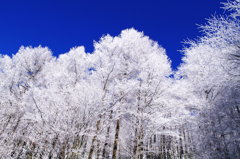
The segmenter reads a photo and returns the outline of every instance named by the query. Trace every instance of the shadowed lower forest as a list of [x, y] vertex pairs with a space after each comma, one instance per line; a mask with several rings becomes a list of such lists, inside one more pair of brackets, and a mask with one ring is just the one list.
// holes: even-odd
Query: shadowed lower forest
[[73, 48], [68, 52], [57, 57], [53, 56], [51, 50], [45, 47], [21, 47], [17, 53], [11, 56], [1, 54], [0, 61], [0, 159], [7, 159], [236, 159], [240, 158], [240, 20], [240, 0], [235, 0], [224, 3], [225, 15], [214, 16], [208, 20], [205, 25], [200, 26], [203, 35], [196, 40], [188, 41], [182, 51], [184, 55], [181, 64], [176, 71], [172, 70], [170, 60], [162, 47], [143, 33], [131, 28], [122, 31], [120, 35], [113, 37], [109, 35], [103, 36], [99, 41], [94, 43], [94, 52], [86, 53], [83, 46]]

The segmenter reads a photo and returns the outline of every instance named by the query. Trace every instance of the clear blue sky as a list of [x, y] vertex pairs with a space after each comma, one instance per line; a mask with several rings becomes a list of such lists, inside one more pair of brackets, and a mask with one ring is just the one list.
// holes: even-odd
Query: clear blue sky
[[217, 14], [222, 13], [220, 0], [107, 0], [20, 0], [0, 0], [0, 54], [15, 54], [21, 45], [28, 46], [39, 46], [37, 45], [47, 46], [53, 51], [54, 55], [67, 52], [71, 48], [75, 46], [84, 45], [89, 53], [93, 50], [93, 40], [98, 41], [101, 36], [108, 33], [115, 36], [119, 34], [121, 30], [133, 27], [138, 30], [142, 31], [152, 39], [156, 41], [166, 49], [169, 57], [172, 61], [174, 70], [181, 61], [181, 54], [177, 50], [181, 50], [183, 40], [188, 38], [193, 39], [201, 35], [198, 30], [196, 24], [201, 24], [205, 23], [205, 18], [209, 18], [213, 14]]

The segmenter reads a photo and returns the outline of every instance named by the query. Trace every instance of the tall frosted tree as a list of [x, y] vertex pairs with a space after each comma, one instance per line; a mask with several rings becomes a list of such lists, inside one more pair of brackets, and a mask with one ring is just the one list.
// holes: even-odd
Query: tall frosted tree
[[[136, 158], [142, 158], [147, 156], [148, 139], [156, 132], [160, 131], [160, 127], [166, 126], [166, 117], [173, 107], [166, 102], [167, 98], [167, 90], [170, 86], [172, 81], [169, 77], [171, 73], [170, 63], [165, 53], [165, 50], [158, 45], [158, 44], [134, 29], [123, 30], [120, 35], [116, 37], [112, 37], [108, 35], [104, 37], [97, 43], [95, 43], [95, 48], [94, 55], [96, 60], [95, 65], [96, 72], [94, 73], [101, 86], [102, 100], [98, 110], [104, 111], [100, 113], [96, 122], [96, 134], [92, 140], [92, 144], [89, 155], [91, 159], [95, 150], [96, 155], [106, 155], [115, 158], [126, 155]], [[102, 142], [101, 136], [102, 130], [106, 133], [105, 138]], [[107, 126], [103, 126], [106, 119], [111, 122], [106, 122]], [[102, 149], [103, 150], [98, 150], [100, 146]], [[132, 128], [129, 130], [129, 125]]]
[[224, 8], [230, 11], [230, 15], [214, 17], [208, 20], [208, 24], [201, 27], [206, 34], [196, 42], [191, 42], [191, 47], [185, 49], [184, 63], [179, 69], [187, 82], [191, 83], [195, 93], [199, 98], [202, 103], [198, 105], [199, 109], [197, 117], [197, 127], [195, 127], [196, 135], [194, 138], [199, 158], [239, 158], [239, 127], [239, 70], [239, 47], [240, 41], [239, 10], [240, 2], [237, 0], [225, 3], [224, 4]]
[[35, 48], [27, 47], [21, 47], [17, 54], [12, 57], [5, 56], [0, 59], [1, 77], [1, 97], [1, 145], [4, 145], [5, 149], [1, 149], [1, 154], [7, 158], [11, 156], [17, 158], [22, 157], [23, 152], [27, 144], [32, 144], [27, 141], [31, 141], [31, 136], [35, 135], [42, 125], [43, 121], [42, 115], [42, 111], [34, 102], [34, 95], [31, 93], [34, 88], [39, 87], [44, 87], [45, 76], [42, 72], [48, 62], [50, 62], [52, 58], [51, 51], [47, 48], [39, 47]]

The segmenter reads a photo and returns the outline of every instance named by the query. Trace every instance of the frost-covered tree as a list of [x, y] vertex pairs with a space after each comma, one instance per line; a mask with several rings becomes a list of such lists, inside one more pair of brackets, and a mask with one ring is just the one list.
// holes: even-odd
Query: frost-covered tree
[[38, 133], [37, 132], [43, 124], [42, 111], [35, 102], [34, 96], [32, 92], [34, 88], [38, 87], [40, 88], [44, 87], [45, 76], [42, 72], [48, 62], [50, 62], [52, 58], [51, 52], [49, 49], [41, 47], [34, 48], [28, 47], [21, 47], [17, 54], [12, 57], [5, 56], [0, 59], [1, 77], [1, 98], [1, 138], [1, 144], [5, 148], [0, 150], [3, 158], [13, 157], [18, 158], [22, 156], [27, 150], [27, 149], [33, 145], [31, 138]]
[[[97, 43], [95, 43], [95, 50], [94, 55], [96, 59], [95, 66], [96, 71], [93, 75], [101, 85], [102, 100], [98, 109], [101, 111], [96, 122], [96, 134], [92, 140], [92, 145], [89, 154], [91, 159], [95, 150], [96, 156], [110, 157], [114, 158], [127, 156], [135, 158], [143, 158], [147, 156], [149, 144], [148, 141], [154, 134], [163, 133], [161, 128], [169, 124], [170, 126], [171, 117], [166, 119], [168, 115], [173, 109], [172, 105], [167, 104], [168, 96], [167, 90], [170, 86], [172, 81], [168, 76], [171, 74], [170, 63], [165, 53], [165, 50], [147, 37], [133, 29], [125, 30], [117, 37], [112, 37], [108, 35], [104, 37]], [[106, 133], [104, 134], [102, 140], [102, 133]], [[150, 154], [155, 153], [157, 152], [150, 152]], [[104, 120], [108, 120], [104, 124]], [[103, 125], [107, 123], [107, 127]]]
[[194, 137], [197, 156], [200, 158], [239, 158], [240, 154], [239, 139], [239, 114], [239, 91], [240, 86], [239, 81], [239, 58], [240, 48], [239, 46], [240, 42], [239, 7], [240, 1], [236, 0], [230, 2], [224, 3], [225, 7], [224, 8], [233, 12], [228, 16], [224, 16], [214, 17], [208, 20], [208, 24], [201, 27], [206, 34], [196, 42], [191, 42], [191, 47], [184, 49], [185, 56], [183, 60], [184, 62], [179, 70], [183, 74], [181, 74], [185, 80], [192, 84], [193, 89], [193, 93], [199, 97], [200, 104], [196, 104], [198, 107], [198, 112], [195, 130], [197, 135]]
[[21, 47], [17, 53], [11, 57], [6, 55], [1, 55], [0, 60], [0, 158], [10, 158], [14, 159], [23, 158], [31, 159], [36, 158], [83, 159], [124, 159], [131, 158], [135, 159], [174, 158], [240, 158], [239, 140], [240, 124], [240, 96], [239, 74], [240, 57], [239, 0], [235, 0], [224, 3], [224, 9], [229, 11], [229, 15], [214, 17], [208, 20], [207, 24], [201, 27], [204, 34], [199, 40], [190, 42], [190, 46], [184, 49], [183, 62], [176, 73], [172, 72], [170, 62], [163, 48], [142, 33], [134, 29], [123, 30], [120, 35], [113, 37], [109, 35], [103, 36], [99, 41], [94, 43], [94, 52], [86, 53], [84, 47], [76, 47], [58, 57], [53, 57], [51, 51], [45, 47]]

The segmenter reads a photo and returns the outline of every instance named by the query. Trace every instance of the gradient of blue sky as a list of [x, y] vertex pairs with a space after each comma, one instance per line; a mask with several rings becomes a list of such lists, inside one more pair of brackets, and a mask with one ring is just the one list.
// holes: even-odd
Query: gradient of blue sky
[[15, 54], [21, 45], [28, 46], [39, 46], [37, 45], [47, 46], [53, 51], [54, 55], [67, 52], [71, 48], [75, 46], [84, 45], [87, 51], [90, 52], [93, 50], [93, 40], [98, 41], [101, 36], [108, 33], [114, 36], [119, 34], [121, 30], [133, 27], [138, 30], [142, 31], [152, 39], [156, 41], [166, 49], [169, 57], [172, 61], [173, 68], [175, 69], [181, 61], [181, 54], [177, 50], [181, 50], [183, 40], [188, 38], [192, 39], [201, 35], [198, 30], [196, 24], [201, 24], [205, 23], [205, 18], [209, 18], [213, 14], [219, 14], [223, 12], [220, 8], [222, 6], [219, 0], [0, 0], [0, 54]]

